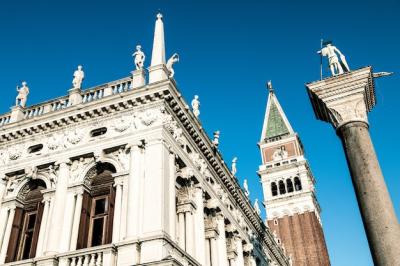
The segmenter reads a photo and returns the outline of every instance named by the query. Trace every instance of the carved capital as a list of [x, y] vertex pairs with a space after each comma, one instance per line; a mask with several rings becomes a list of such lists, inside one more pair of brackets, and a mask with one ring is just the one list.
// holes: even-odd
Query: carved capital
[[360, 97], [336, 104], [332, 106], [328, 106], [329, 114], [331, 122], [336, 129], [340, 128], [343, 125], [352, 122], [364, 122], [368, 124], [368, 120], [366, 106], [363, 98], [361, 94]]

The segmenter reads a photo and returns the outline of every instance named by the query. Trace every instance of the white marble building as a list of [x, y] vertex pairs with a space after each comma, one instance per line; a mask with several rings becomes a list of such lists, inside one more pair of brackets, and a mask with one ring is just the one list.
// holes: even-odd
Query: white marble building
[[266, 265], [290, 265], [289, 260], [251, 204], [235, 178], [223, 161], [216, 145], [206, 134], [198, 118], [182, 97], [170, 73], [173, 62], [167, 66], [165, 57], [163, 16], [157, 15], [151, 64], [147, 71], [143, 70], [144, 54], [134, 53], [136, 70], [128, 77], [81, 91], [83, 73], [75, 72], [74, 85], [67, 96], [32, 106], [15, 106], [11, 112], [0, 117], [0, 264], [13, 265], [107, 266], [150, 265], [202, 265], [217, 266]]

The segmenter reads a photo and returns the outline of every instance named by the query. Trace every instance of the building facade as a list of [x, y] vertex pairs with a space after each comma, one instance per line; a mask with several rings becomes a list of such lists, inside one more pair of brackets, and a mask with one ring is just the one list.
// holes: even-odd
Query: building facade
[[314, 186], [315, 181], [308, 162], [304, 156], [304, 150], [298, 134], [294, 131], [285, 114], [276, 96], [271, 84], [269, 84], [269, 94], [261, 139], [259, 145], [263, 164], [259, 168], [259, 174], [262, 182], [268, 225], [277, 242], [282, 245], [294, 265], [299, 266], [317, 265], [322, 266], [330, 265], [329, 258], [323, 232], [320, 216], [320, 208], [316, 198]]
[[250, 266], [261, 265], [290, 265], [290, 259], [259, 216], [233, 175], [224, 162], [218, 149], [218, 143], [210, 139], [203, 129], [197, 113], [191, 110], [182, 97], [172, 76], [172, 62], [165, 59], [163, 16], [157, 15], [151, 63], [147, 73], [139, 56], [131, 76], [81, 91], [82, 72], [75, 75], [74, 84], [68, 95], [37, 105], [25, 107], [26, 95], [20, 95], [24, 104], [17, 104], [10, 113], [0, 116], [0, 265], [89, 266], [167, 265]]

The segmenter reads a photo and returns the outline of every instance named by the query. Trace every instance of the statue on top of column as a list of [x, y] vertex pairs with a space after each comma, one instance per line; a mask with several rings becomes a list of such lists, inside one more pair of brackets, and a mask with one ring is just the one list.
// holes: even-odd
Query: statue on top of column
[[16, 89], [18, 93], [17, 97], [16, 98], [16, 106], [18, 106], [25, 107], [26, 105], [27, 98], [29, 94], [29, 89], [27, 86], [27, 82], [23, 81], [22, 83], [22, 87], [17, 86]]
[[179, 55], [176, 53], [174, 53], [168, 60], [166, 64], [166, 67], [169, 72], [169, 78], [172, 78], [173, 77], [175, 72], [174, 73], [173, 64], [176, 64], [174, 63], [179, 62]]
[[82, 65], [78, 65], [77, 70], [76, 69], [73, 75], [73, 77], [74, 77], [72, 82], [74, 90], [75, 89], [81, 89], [81, 85], [84, 78], [84, 73], [82, 69]]
[[258, 203], [258, 199], [255, 199], [254, 208], [256, 213], [259, 215], [261, 214], [261, 211]]
[[193, 111], [193, 115], [194, 114], [196, 118], [198, 118], [200, 114], [200, 109], [199, 111], [200, 105], [199, 96], [197, 95], [195, 95], [194, 98], [191, 103]]
[[142, 48], [141, 45], [137, 45], [136, 47], [136, 51], [131, 55], [134, 57], [134, 61], [136, 68], [136, 70], [140, 70], [143, 69], [145, 59], [145, 55], [143, 51], [140, 49]]
[[[342, 74], [345, 72], [349, 72], [350, 70], [345, 57], [340, 51], [340, 50], [333, 45], [331, 41], [326, 41], [322, 44], [326, 46], [317, 52], [323, 56], [324, 56], [328, 57], [329, 63], [329, 67], [333, 76], [340, 74]], [[340, 61], [338, 55], [336, 54], [339, 54], [340, 58]]]
[[243, 185], [244, 191], [246, 196], [249, 197], [250, 194], [248, 185], [247, 180], [248, 179], [244, 179]]
[[234, 157], [232, 161], [231, 170], [232, 175], [233, 175], [234, 177], [237, 172], [237, 162], [238, 158], [236, 157]]

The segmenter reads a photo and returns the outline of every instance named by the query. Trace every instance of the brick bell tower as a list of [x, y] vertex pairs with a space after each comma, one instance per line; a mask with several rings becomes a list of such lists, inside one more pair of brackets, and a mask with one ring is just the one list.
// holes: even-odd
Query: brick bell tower
[[262, 159], [262, 164], [259, 168], [259, 174], [263, 188], [264, 200], [267, 216], [267, 223], [274, 235], [277, 242], [282, 244], [287, 254], [291, 259], [294, 266], [326, 266], [330, 265], [329, 257], [324, 237], [320, 216], [320, 208], [316, 198], [314, 186], [315, 181], [308, 163], [304, 156], [303, 146], [298, 135], [293, 130], [287, 118], [280, 105], [270, 82], [268, 82], [269, 94], [261, 139], [259, 143]]

